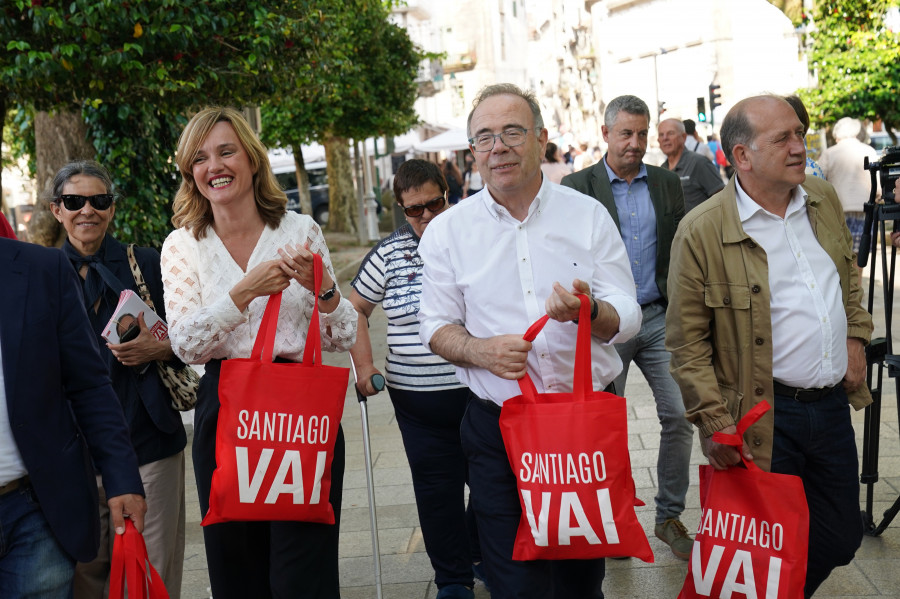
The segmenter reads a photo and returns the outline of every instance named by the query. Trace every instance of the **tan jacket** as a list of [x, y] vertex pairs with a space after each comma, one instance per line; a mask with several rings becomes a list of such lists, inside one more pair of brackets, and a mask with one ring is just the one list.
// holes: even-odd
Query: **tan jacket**
[[[765, 252], [742, 228], [736, 202], [735, 182], [733, 177], [724, 189], [686, 215], [679, 227], [673, 242], [668, 280], [669, 300], [666, 323], [666, 347], [672, 353], [671, 372], [681, 389], [687, 417], [706, 437], [736, 422], [762, 399], [773, 404], [772, 339], [767, 257]], [[842, 207], [831, 185], [815, 177], [808, 177], [802, 187], [808, 193], [807, 208], [812, 228], [819, 242], [834, 262], [840, 279], [848, 326], [847, 335], [868, 343], [873, 329], [871, 317], [861, 305], [861, 291]], [[767, 471], [771, 463], [774, 416], [770, 411], [744, 435], [757, 464]], [[848, 398], [855, 409], [860, 409], [873, 401], [865, 385]]]

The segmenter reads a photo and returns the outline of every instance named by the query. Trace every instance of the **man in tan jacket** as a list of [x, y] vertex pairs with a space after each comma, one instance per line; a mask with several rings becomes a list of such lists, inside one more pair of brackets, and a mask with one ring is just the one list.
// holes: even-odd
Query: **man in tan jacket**
[[[757, 96], [740, 101], [724, 119], [721, 134], [723, 147], [737, 174], [724, 189], [684, 217], [673, 242], [668, 283], [670, 303], [667, 314], [667, 349], [673, 354], [671, 370], [682, 391], [688, 419], [699, 428], [704, 452], [715, 469], [724, 469], [741, 463], [741, 453], [766, 470], [801, 476], [810, 510], [810, 542], [805, 594], [809, 598], [835, 567], [850, 563], [864, 533], [859, 512], [858, 460], [848, 403], [859, 409], [872, 401], [865, 384], [865, 351], [873, 327], [870, 315], [860, 305], [861, 294], [842, 208], [831, 184], [806, 176], [803, 128], [791, 106], [776, 96]], [[774, 408], [745, 433], [742, 451], [711, 441], [713, 432], [736, 433], [735, 422], [763, 399]]]

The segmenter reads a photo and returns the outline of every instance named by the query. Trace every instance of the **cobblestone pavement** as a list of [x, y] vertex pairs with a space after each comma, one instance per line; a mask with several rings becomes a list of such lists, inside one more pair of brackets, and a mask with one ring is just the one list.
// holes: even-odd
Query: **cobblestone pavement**
[[[408, 465], [396, 421], [386, 391], [368, 401], [369, 423], [373, 456], [384, 599], [433, 599], [437, 591], [418, 525]], [[687, 563], [679, 560], [653, 534], [657, 452], [659, 441], [659, 427], [652, 395], [638, 368], [631, 368], [628, 384], [629, 447], [638, 495], [650, 505], [636, 509], [656, 557], [652, 565], [636, 560], [608, 560], [604, 591], [609, 599], [676, 598], [687, 571]], [[376, 597], [359, 405], [351, 387], [347, 395], [343, 421], [347, 456], [342, 517], [340, 561], [342, 596], [346, 599], [371, 599]], [[876, 597], [900, 597], [900, 517], [880, 537], [866, 537], [852, 564], [836, 570], [817, 593], [816, 599]], [[880, 479], [874, 488], [874, 514], [876, 522], [900, 494], [900, 435], [894, 379], [885, 378], [880, 441]], [[183, 599], [210, 597], [196, 492], [190, 458], [188, 453], [188, 513]], [[356, 247], [349, 237], [328, 240], [343, 292], [349, 293], [348, 284], [367, 248]], [[704, 462], [695, 437], [690, 488], [683, 520], [690, 531], [697, 527], [699, 516], [697, 465]], [[369, 322], [377, 364], [386, 353], [385, 336], [386, 319], [378, 308]], [[880, 295], [876, 303], [876, 336], [884, 336], [884, 321]], [[863, 415], [860, 411], [853, 416], [860, 450], [863, 445]], [[326, 354], [326, 363], [349, 366], [346, 354]], [[479, 584], [476, 588], [476, 599], [486, 599], [490, 594]], [[861, 507], [865, 505], [865, 486], [861, 498]]]

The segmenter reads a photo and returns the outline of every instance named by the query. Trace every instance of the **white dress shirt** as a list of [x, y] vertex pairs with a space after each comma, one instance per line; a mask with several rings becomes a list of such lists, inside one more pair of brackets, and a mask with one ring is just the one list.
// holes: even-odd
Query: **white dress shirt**
[[0, 486], [27, 475], [27, 471], [12, 433], [8, 412], [5, 378], [2, 367], [2, 348], [0, 348]]
[[[424, 264], [423, 284], [419, 315], [421, 340], [428, 348], [435, 332], [447, 324], [463, 325], [473, 337], [486, 338], [503, 334], [523, 334], [532, 323], [545, 314], [545, 301], [551, 294], [554, 281], [570, 290], [576, 277], [590, 284], [592, 296], [613, 305], [620, 318], [619, 332], [607, 343], [592, 336], [592, 373], [595, 388], [602, 389], [619, 374], [623, 365], [612, 343], [626, 341], [638, 332], [642, 319], [624, 245], [611, 217], [601, 203], [572, 189], [544, 181], [523, 222], [512, 217], [506, 209], [494, 201], [487, 188], [435, 218], [426, 229], [419, 247]], [[539, 392], [564, 392], [572, 390], [576, 324], [548, 321], [528, 357], [528, 370]], [[457, 368], [457, 377], [477, 395], [500, 404], [507, 399], [520, 394], [516, 381], [504, 380], [481, 368]]]
[[[239, 311], [228, 292], [246, 275], [232, 257], [211, 226], [199, 242], [185, 227], [174, 231], [166, 238], [161, 256], [161, 266], [172, 351], [185, 363], [198, 364], [214, 359], [249, 358], [269, 297], [256, 297], [243, 312]], [[278, 259], [277, 250], [287, 244], [302, 244], [309, 242], [309, 251], [323, 255], [323, 265], [337, 283], [322, 232], [310, 217], [288, 211], [276, 229], [265, 227], [249, 259], [247, 271], [266, 261]], [[312, 293], [294, 281], [283, 291], [273, 355], [296, 361], [301, 361], [314, 301]], [[326, 351], [346, 351], [355, 343], [357, 314], [349, 300], [341, 298], [338, 307], [330, 314], [320, 314], [320, 328], [322, 335], [322, 349]]]
[[834, 263], [819, 243], [814, 233], [807, 213], [806, 194], [801, 185], [797, 187], [787, 208], [784, 219], [765, 210], [748, 196], [736, 179], [737, 203], [743, 229], [766, 251], [771, 305], [773, 360], [773, 378], [787, 385], [804, 388], [819, 388], [838, 384], [846, 372], [848, 362], [847, 347], [847, 325], [839, 276]]

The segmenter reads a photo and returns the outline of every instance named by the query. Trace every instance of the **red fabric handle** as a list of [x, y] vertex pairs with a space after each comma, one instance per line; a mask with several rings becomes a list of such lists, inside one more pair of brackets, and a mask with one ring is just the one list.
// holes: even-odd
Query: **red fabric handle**
[[321, 364], [322, 357], [321, 342], [321, 336], [319, 320], [319, 297], [321, 290], [323, 275], [323, 263], [320, 255], [314, 253], [314, 305], [310, 320], [310, 324], [305, 343], [303, 359], [302, 362], [308, 365], [317, 364]]
[[[251, 359], [269, 363], [273, 361], [274, 346], [282, 296], [281, 292], [269, 296], [265, 311], [256, 338], [251, 355]], [[314, 305], [310, 320], [310, 326], [308, 331], [304, 350], [303, 363], [310, 364], [321, 364], [321, 336], [319, 324], [318, 296], [321, 292], [323, 273], [323, 265], [321, 256], [314, 254]]]
[[137, 531], [132, 521], [126, 518], [125, 523], [126, 530], [124, 534], [115, 536], [111, 565], [109, 599], [124, 599], [126, 583], [129, 599], [169, 599], [169, 595], [159, 574], [149, 561], [145, 543], [141, 533]]
[[272, 363], [272, 357], [274, 349], [274, 344], [277, 328], [277, 324], [282, 296], [282, 292], [269, 296], [267, 303], [251, 355], [251, 359]]
[[[574, 368], [573, 393], [573, 399], [577, 401], [584, 401], [585, 396], [593, 389], [591, 366], [591, 321], [590, 317], [591, 309], [591, 303], [586, 295], [578, 294], [580, 305], [576, 343], [576, 352]], [[538, 393], [531, 378], [526, 372], [525, 376], [517, 381], [522, 394], [528, 403], [537, 403]], [[533, 341], [550, 318], [546, 314], [531, 325], [523, 336], [525, 341]]]
[[714, 442], [734, 447], [741, 453], [741, 457], [744, 464], [749, 470], [762, 471], [753, 461], [745, 459], [742, 452], [743, 444], [743, 436], [747, 430], [761, 418], [771, 407], [769, 403], [763, 400], [746, 413], [736, 425], [737, 432], [733, 434], [728, 434], [718, 431], [713, 434], [712, 439]]

